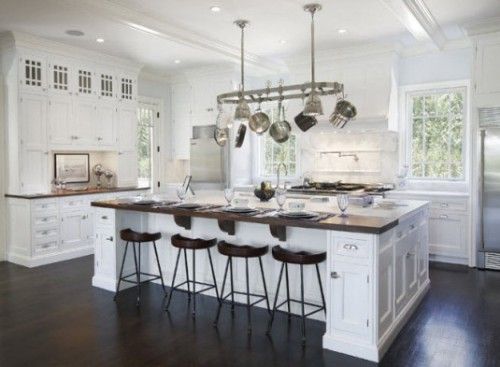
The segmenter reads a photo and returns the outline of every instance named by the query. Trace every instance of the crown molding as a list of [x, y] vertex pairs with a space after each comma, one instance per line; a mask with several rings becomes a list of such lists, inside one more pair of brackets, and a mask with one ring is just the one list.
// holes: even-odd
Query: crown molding
[[463, 29], [464, 28], [468, 36], [475, 36], [485, 34], [500, 32], [500, 17], [492, 17], [494, 18], [489, 18], [477, 21], [470, 22], [463, 25]]
[[97, 52], [63, 43], [42, 38], [27, 33], [7, 31], [0, 34], [0, 44], [2, 48], [10, 48], [15, 47], [26, 48], [42, 52], [49, 52], [61, 56], [71, 58], [82, 58], [89, 62], [94, 63], [99, 59], [99, 63], [111, 67], [116, 67], [117, 65], [132, 72], [138, 73], [143, 65], [132, 61], [103, 53]]
[[[192, 31], [176, 26], [152, 16], [140, 12], [108, 0], [50, 0], [56, 2], [61, 5], [77, 7], [92, 14], [96, 13], [103, 17], [126, 26], [137, 31], [145, 33], [152, 36], [201, 50], [213, 52], [223, 56], [234, 62], [239, 62], [240, 58], [240, 49], [220, 41]], [[246, 52], [245, 53], [245, 61], [252, 66], [269, 71], [275, 71], [279, 70], [284, 66], [273, 60]]]
[[437, 49], [432, 43], [428, 42], [416, 44], [416, 45], [403, 48], [400, 53], [400, 57], [404, 57], [419, 56], [427, 54], [435, 53], [443, 51], [448, 51], [455, 50], [472, 48], [472, 43], [471, 39], [467, 37], [465, 37], [458, 39], [454, 40], [450, 40], [445, 43], [441, 49]]
[[442, 49], [446, 42], [446, 38], [440, 26], [423, 0], [378, 0], [390, 10], [393, 14], [407, 29], [414, 37], [417, 41], [430, 41], [438, 49]]

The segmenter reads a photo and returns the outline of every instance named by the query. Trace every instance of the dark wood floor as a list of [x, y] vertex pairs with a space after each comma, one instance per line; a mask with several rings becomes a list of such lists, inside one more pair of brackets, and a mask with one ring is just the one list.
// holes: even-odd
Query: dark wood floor
[[[190, 316], [185, 295], [180, 293], [173, 300], [170, 315], [162, 311], [162, 289], [156, 285], [148, 285], [143, 294], [143, 306], [137, 311], [133, 291], [125, 291], [117, 306], [113, 301], [111, 293], [91, 287], [92, 256], [29, 270], [9, 263], [0, 263], [0, 366], [260, 366], [370, 366], [375, 364], [321, 349], [321, 339], [325, 324], [315, 321], [308, 322], [308, 346], [303, 350], [300, 346], [300, 330], [297, 321], [293, 320], [289, 328], [284, 316], [277, 317], [271, 340], [264, 335], [267, 317], [264, 310], [256, 309], [253, 314], [254, 333], [247, 337], [245, 312], [237, 312], [233, 320], [228, 312], [222, 313], [219, 331], [212, 326], [216, 303], [213, 298], [200, 296], [198, 306], [199, 314], [195, 321]], [[500, 366], [500, 273], [471, 270], [460, 267], [433, 265], [431, 273], [432, 288], [416, 313], [400, 334], [382, 362], [381, 366]]]

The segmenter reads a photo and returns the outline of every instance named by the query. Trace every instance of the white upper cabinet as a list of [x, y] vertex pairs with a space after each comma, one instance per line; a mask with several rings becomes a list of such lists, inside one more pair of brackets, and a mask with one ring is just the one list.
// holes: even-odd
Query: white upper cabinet
[[54, 94], [49, 97], [48, 116], [48, 139], [50, 147], [67, 146], [72, 144], [73, 112], [73, 101], [71, 96]]
[[47, 64], [47, 81], [49, 93], [53, 95], [54, 94], [71, 95], [74, 90], [74, 70], [70, 61], [66, 59], [62, 58], [57, 58], [50, 60]]
[[114, 103], [99, 102], [96, 106], [95, 125], [93, 129], [93, 133], [95, 137], [98, 146], [104, 148], [109, 148], [114, 147], [118, 139], [116, 130], [117, 116], [117, 109]]
[[80, 98], [75, 101], [74, 106], [72, 133], [72, 139], [77, 145], [89, 147], [96, 145], [95, 132], [94, 130], [96, 118], [96, 105], [93, 100], [82, 98]]
[[113, 100], [117, 98], [118, 92], [118, 78], [112, 70], [108, 69], [98, 68], [96, 71], [96, 77], [98, 85], [97, 86], [97, 91], [98, 99], [107, 100]]
[[84, 66], [80, 66], [76, 68], [77, 77], [76, 84], [76, 95], [83, 97], [85, 96], [92, 97], [96, 95], [96, 89], [97, 79], [93, 70], [91, 67]]
[[118, 147], [120, 152], [129, 151], [136, 151], [137, 129], [137, 110], [133, 107], [121, 106], [118, 108], [118, 112], [117, 127], [118, 131], [117, 135], [118, 139]]
[[19, 164], [20, 192], [42, 192], [46, 190], [49, 184], [48, 171], [47, 128], [47, 97], [39, 94], [26, 94], [19, 98], [19, 112], [20, 152], [18, 153], [20, 160]]
[[192, 89], [190, 85], [186, 83], [174, 84], [172, 87], [171, 101], [172, 109], [172, 144], [173, 148], [172, 153], [174, 159], [189, 159], [190, 155], [191, 123], [191, 93]]
[[232, 90], [232, 82], [228, 77], [216, 78], [212, 76], [194, 80], [192, 84], [193, 88], [193, 109], [192, 124], [193, 126], [206, 125], [211, 125], [215, 124], [217, 113], [217, 95], [224, 93], [231, 92]]
[[120, 102], [137, 102], [137, 79], [131, 75], [125, 74], [121, 74], [118, 79], [119, 85], [118, 98]]
[[492, 106], [497, 106], [500, 95], [500, 73], [498, 73], [498, 68], [500, 57], [500, 35], [494, 36], [487, 36], [479, 38], [476, 44], [475, 67], [475, 92], [478, 105], [487, 107]]
[[47, 90], [46, 57], [34, 54], [21, 54], [18, 59], [19, 63], [18, 72], [18, 76], [20, 87], [25, 90], [36, 91], [36, 90], [43, 91]]

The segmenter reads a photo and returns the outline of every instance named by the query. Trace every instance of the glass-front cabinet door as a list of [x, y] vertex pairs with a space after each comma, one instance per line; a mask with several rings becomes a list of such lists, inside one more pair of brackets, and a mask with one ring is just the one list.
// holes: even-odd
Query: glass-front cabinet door
[[33, 91], [35, 90], [46, 91], [47, 86], [46, 77], [46, 70], [47, 70], [45, 57], [40, 56], [36, 55], [29, 55], [28, 54], [19, 56], [19, 66], [18, 73], [19, 83], [21, 88]]

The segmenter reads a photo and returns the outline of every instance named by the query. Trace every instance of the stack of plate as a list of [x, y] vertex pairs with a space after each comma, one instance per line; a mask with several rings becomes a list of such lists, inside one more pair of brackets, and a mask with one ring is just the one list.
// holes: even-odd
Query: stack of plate
[[222, 209], [224, 210], [222, 211], [234, 213], [239, 213], [244, 214], [253, 213], [257, 211], [257, 209], [248, 207], [237, 207], [229, 206]]
[[173, 205], [173, 207], [183, 209], [196, 209], [201, 207], [201, 205], [196, 203], [179, 203], [181, 204]]
[[310, 219], [318, 216], [318, 214], [317, 213], [303, 210], [301, 211], [296, 211], [284, 210], [286, 211], [282, 211], [278, 212], [278, 216], [285, 218], [302, 219]]

